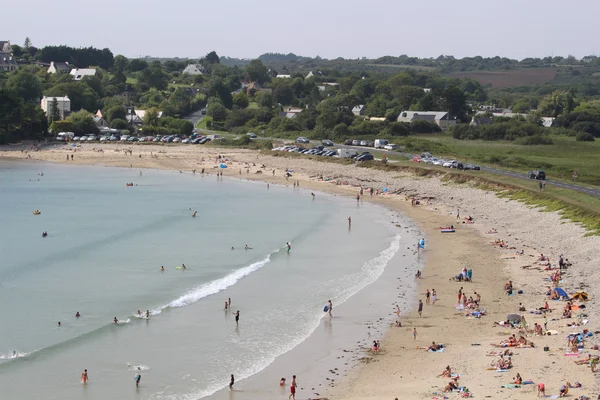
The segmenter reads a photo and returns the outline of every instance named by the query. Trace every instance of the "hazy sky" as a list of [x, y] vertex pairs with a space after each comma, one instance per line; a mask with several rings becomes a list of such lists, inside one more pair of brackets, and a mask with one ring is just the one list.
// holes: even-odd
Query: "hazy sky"
[[503, 56], [517, 59], [555, 55], [580, 57], [600, 52], [600, 44], [595, 44], [600, 34], [600, 25], [596, 22], [600, 11], [600, 0], [503, 0], [499, 1], [449, 0], [309, 0], [299, 1], [267, 0], [166, 0], [105, 0], [101, 2], [24, 0], [3, 2], [0, 40], [9, 40], [14, 44], [22, 44], [26, 36], [30, 37], [34, 46], [57, 45], [108, 47], [116, 54], [128, 56], [199, 57], [214, 49], [220, 56], [251, 58], [266, 52], [294, 53], [298, 55], [337, 58], [375, 57], [404, 54], [421, 57], [436, 57], [442, 54], [458, 57], [473, 56]]

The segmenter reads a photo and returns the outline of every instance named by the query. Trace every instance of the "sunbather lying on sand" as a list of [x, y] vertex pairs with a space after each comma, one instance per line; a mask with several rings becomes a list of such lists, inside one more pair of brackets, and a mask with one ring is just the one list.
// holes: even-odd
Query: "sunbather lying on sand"
[[489, 234], [495, 234], [497, 233], [497, 229], [493, 228], [491, 230], [486, 233]]
[[507, 349], [503, 350], [495, 352], [490, 352], [486, 355], [489, 356], [512, 356], [513, 354], [513, 353], [510, 349]]
[[539, 261], [549, 261], [550, 259], [542, 254], [540, 254], [540, 257], [536, 260]]
[[588, 357], [584, 359], [580, 360], [573, 361], [578, 365], [586, 365], [590, 364], [591, 358], [591, 354], [588, 354]]

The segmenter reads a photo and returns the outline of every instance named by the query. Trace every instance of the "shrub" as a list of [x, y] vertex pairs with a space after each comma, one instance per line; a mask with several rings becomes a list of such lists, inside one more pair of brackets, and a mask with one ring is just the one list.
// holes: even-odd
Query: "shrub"
[[576, 140], [579, 141], [588, 141], [590, 142], [595, 140], [595, 138], [592, 134], [585, 132], [579, 132], [576, 136]]

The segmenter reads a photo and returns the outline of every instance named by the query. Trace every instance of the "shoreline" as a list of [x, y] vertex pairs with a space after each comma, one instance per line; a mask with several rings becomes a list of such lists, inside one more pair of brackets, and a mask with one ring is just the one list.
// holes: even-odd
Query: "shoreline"
[[[565, 288], [569, 294], [581, 287], [591, 296], [586, 312], [590, 331], [597, 331], [599, 314], [595, 307], [598, 277], [593, 274], [600, 262], [595, 250], [600, 243], [598, 237], [584, 237], [585, 230], [572, 223], [564, 223], [556, 213], [540, 213], [521, 203], [500, 199], [492, 193], [462, 185], [446, 184], [434, 178], [423, 179], [381, 171], [359, 169], [352, 166], [333, 165], [304, 159], [284, 159], [236, 149], [167, 147], [167, 153], [156, 159], [149, 158], [149, 152], [162, 150], [162, 146], [127, 146], [143, 158], [128, 156], [108, 150], [101, 154], [86, 145], [76, 152], [74, 164], [89, 164], [143, 168], [176, 169], [208, 168], [212, 172], [215, 165], [211, 157], [225, 152], [231, 161], [224, 174], [244, 179], [292, 185], [281, 176], [284, 169], [295, 169], [293, 180], [299, 181], [304, 188], [353, 197], [359, 189], [351, 184], [389, 188], [390, 192], [404, 194], [374, 196], [374, 202], [410, 218], [428, 237], [425, 253], [425, 266], [418, 290], [421, 300], [425, 289], [437, 288], [439, 300], [435, 307], [426, 306], [423, 318], [415, 317], [415, 312], [402, 315], [403, 328], [390, 328], [383, 340], [381, 354], [368, 355], [372, 360], [354, 369], [325, 395], [330, 399], [401, 398], [430, 398], [443, 387], [448, 379], [434, 377], [449, 363], [461, 376], [459, 384], [467, 386], [474, 395], [518, 399], [531, 397], [533, 385], [510, 389], [501, 389], [518, 371], [523, 378], [545, 383], [549, 394], [558, 393], [558, 387], [566, 381], [583, 383], [583, 389], [572, 389], [570, 395], [596, 395], [598, 382], [587, 367], [574, 365], [574, 357], [562, 357], [566, 333], [580, 329], [567, 327], [564, 318], [549, 322], [549, 328], [562, 332], [556, 336], [528, 336], [537, 346], [533, 349], [517, 349], [512, 370], [503, 374], [484, 370], [496, 358], [485, 355], [494, 348], [488, 345], [506, 338], [508, 330], [494, 328], [493, 321], [505, 320], [507, 314], [518, 313], [518, 304], [522, 302], [529, 309], [543, 306], [546, 283], [543, 279], [549, 272], [536, 270], [535, 255], [542, 253], [549, 255], [554, 263], [562, 252], [575, 264], [566, 273]], [[456, 291], [463, 285], [470, 297], [475, 290], [482, 295], [482, 305], [489, 313], [480, 319], [466, 319], [461, 311], [454, 309]], [[471, 214], [475, 219], [475, 225], [461, 225], [455, 234], [442, 235], [436, 228], [456, 222], [455, 209], [460, 207], [462, 215]], [[64, 154], [72, 154], [72, 148], [54, 149], [31, 153], [32, 159], [65, 163]], [[449, 277], [458, 274], [465, 264], [474, 270], [474, 283], [448, 282]], [[411, 207], [406, 194], [433, 197], [434, 206]], [[447, 352], [432, 354], [413, 348], [428, 346], [432, 340], [447, 344]], [[507, 279], [525, 294], [507, 297], [502, 288]], [[514, 250], [498, 250], [489, 243], [496, 238], [506, 240]], [[320, 174], [348, 184], [336, 185], [310, 178]], [[541, 321], [541, 317], [523, 312], [530, 324]], [[586, 344], [586, 352], [599, 341], [594, 335]], [[559, 316], [563, 302], [551, 304], [556, 310], [552, 318]], [[498, 228], [498, 235], [485, 235], [490, 228]], [[418, 329], [417, 341], [412, 338], [412, 326]], [[514, 256], [516, 250], [525, 250], [525, 256]], [[277, 173], [275, 177], [268, 173], [273, 167]], [[549, 352], [542, 351], [545, 346], [551, 347]], [[525, 269], [523, 263], [534, 267]], [[206, 158], [197, 162], [199, 156]]]

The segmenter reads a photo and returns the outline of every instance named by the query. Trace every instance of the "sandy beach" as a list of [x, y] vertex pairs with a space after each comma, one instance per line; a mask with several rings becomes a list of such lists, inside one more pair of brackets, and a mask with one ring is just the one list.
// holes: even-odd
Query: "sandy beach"
[[[179, 170], [183, 173], [215, 173], [219, 171], [229, 176], [292, 186], [296, 181], [304, 188], [355, 197], [363, 186], [364, 193], [360, 201], [372, 201], [405, 214], [425, 233], [426, 245], [421, 254], [426, 263], [418, 284], [420, 294], [411, 310], [401, 310], [401, 327], [390, 326], [378, 352], [364, 350], [362, 344], [353, 350], [362, 360], [346, 376], [330, 388], [326, 395], [330, 399], [425, 399], [462, 396], [455, 393], [441, 393], [451, 378], [439, 376], [448, 364], [459, 377], [458, 386], [467, 388], [474, 397], [520, 399], [536, 397], [538, 382], [545, 385], [547, 395], [558, 395], [561, 385], [581, 383], [581, 388], [569, 388], [568, 398], [588, 397], [595, 399], [599, 392], [597, 375], [592, 372], [589, 365], [578, 365], [574, 362], [600, 353], [594, 347], [600, 343], [596, 334], [586, 338], [579, 354], [564, 356], [572, 351], [568, 346], [567, 335], [584, 331], [598, 332], [600, 313], [597, 306], [599, 276], [596, 271], [600, 263], [600, 237], [585, 237], [585, 230], [552, 212], [540, 212], [522, 203], [505, 199], [466, 184], [457, 185], [434, 178], [422, 178], [410, 175], [315, 161], [302, 158], [284, 158], [246, 150], [188, 145], [173, 146], [106, 144], [83, 144], [76, 148], [65, 145], [52, 146], [39, 151], [25, 152], [26, 147], [8, 146], [0, 148], [0, 159], [23, 159], [75, 164], [92, 164], [139, 169], [149, 168]], [[560, 285], [570, 296], [581, 289], [589, 294], [590, 301], [573, 305], [586, 307], [572, 310], [572, 318], [561, 318], [567, 301], [552, 301], [545, 293], [554, 286], [549, 276], [556, 272], [561, 254], [572, 263], [562, 274]], [[456, 307], [460, 288], [467, 297], [481, 296], [479, 308], [486, 311], [479, 319]], [[547, 330], [558, 332], [553, 335], [535, 335], [534, 324], [543, 324], [545, 316], [529, 312], [543, 306], [547, 300], [552, 311], [547, 313]], [[493, 323], [506, 320], [508, 314], [525, 315], [527, 326], [526, 332]], [[501, 373], [495, 366], [500, 357], [489, 354], [507, 349], [512, 352], [512, 367]], [[535, 347], [494, 347], [513, 334], [533, 343]], [[465, 268], [473, 270], [473, 282], [458, 282], [451, 280]], [[425, 292], [434, 289], [438, 293], [435, 305], [427, 304]], [[535, 383], [502, 388], [512, 383], [517, 373], [525, 380]], [[434, 342], [444, 344], [444, 351], [435, 353], [424, 350]], [[545, 270], [545, 262], [537, 261], [541, 254], [549, 257], [553, 270]], [[453, 224], [457, 232], [444, 234], [438, 229]], [[511, 280], [513, 285], [513, 295], [506, 294], [504, 286]], [[422, 317], [416, 312], [419, 298], [424, 303]], [[399, 293], [389, 293], [390, 305], [398, 298]], [[299, 391], [299, 399], [310, 397], [311, 393]], [[467, 216], [474, 218], [474, 224], [464, 223]], [[494, 245], [495, 240], [504, 240], [504, 247]], [[412, 205], [411, 198], [419, 198], [420, 205]], [[286, 170], [293, 170], [289, 179], [284, 176]], [[375, 192], [371, 197], [367, 188], [373, 188]], [[217, 168], [224, 161], [226, 169]], [[526, 311], [519, 311], [520, 302]]]

